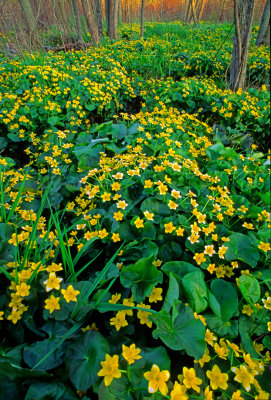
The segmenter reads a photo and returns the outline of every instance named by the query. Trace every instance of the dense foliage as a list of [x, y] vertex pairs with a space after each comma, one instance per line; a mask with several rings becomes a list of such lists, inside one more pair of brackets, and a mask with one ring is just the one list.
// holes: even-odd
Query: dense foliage
[[78, 398], [112, 400], [146, 399], [268, 399], [270, 390], [270, 311], [271, 307], [270, 234], [270, 153], [267, 147], [267, 135], [270, 116], [268, 82], [269, 66], [269, 49], [251, 47], [247, 81], [250, 88], [246, 91], [230, 92], [221, 78], [227, 75], [232, 37], [229, 26], [215, 26], [204, 24], [193, 30], [180, 24], [148, 24], [146, 41], [133, 40], [139, 28], [122, 27], [123, 40], [79, 52], [38, 54], [25, 54], [25, 58], [0, 61], [0, 182], [1, 186], [0, 233], [0, 325], [2, 341], [0, 359], [0, 397], [42, 400], [48, 398], [69, 400]]

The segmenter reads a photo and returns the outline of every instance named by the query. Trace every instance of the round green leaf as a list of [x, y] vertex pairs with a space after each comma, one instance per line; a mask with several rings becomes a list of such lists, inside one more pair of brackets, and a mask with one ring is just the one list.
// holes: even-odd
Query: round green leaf
[[105, 355], [110, 351], [108, 342], [101, 333], [91, 330], [88, 331], [77, 340], [73, 342], [68, 346], [65, 357], [65, 361], [69, 372], [69, 376], [76, 390], [88, 390], [99, 379], [97, 374], [101, 367], [101, 361], [104, 361]]
[[231, 318], [238, 308], [238, 296], [236, 291], [232, 284], [222, 279], [214, 279], [211, 284], [211, 290], [213, 295], [214, 295], [220, 306], [221, 316], [222, 320], [226, 322]]
[[249, 275], [242, 275], [239, 279], [240, 289], [243, 295], [243, 296], [246, 300], [249, 299], [254, 303], [255, 303], [259, 300], [261, 293], [261, 291], [259, 283], [256, 278], [253, 277]]

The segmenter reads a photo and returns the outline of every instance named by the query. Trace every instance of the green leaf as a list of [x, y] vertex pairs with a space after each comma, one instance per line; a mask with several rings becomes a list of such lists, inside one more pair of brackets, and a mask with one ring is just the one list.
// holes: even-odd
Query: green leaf
[[167, 293], [165, 297], [163, 305], [162, 310], [163, 311], [169, 312], [171, 310], [174, 300], [178, 300], [179, 296], [179, 285], [177, 281], [174, 277], [172, 273], [170, 273], [169, 276], [169, 284]]
[[[50, 337], [42, 341], [38, 341], [24, 347], [23, 356], [24, 361], [30, 368], [34, 368], [38, 363], [60, 343], [63, 335], [67, 332], [67, 328], [65, 324], [56, 321], [52, 322], [50, 321], [43, 326], [42, 330], [48, 333], [49, 336]], [[57, 367], [63, 363], [64, 351], [63, 345], [61, 345], [43, 361], [39, 365], [39, 369], [46, 371]]]
[[194, 317], [194, 314], [191, 308], [183, 304], [179, 304], [176, 309], [175, 316], [172, 318], [166, 314], [162, 314], [159, 316], [151, 316], [150, 319], [157, 325], [157, 329], [153, 332], [153, 336], [157, 339], [159, 338], [172, 350], [184, 350], [192, 357], [198, 360], [202, 357], [206, 349], [205, 334], [205, 329], [202, 322]]
[[216, 315], [210, 314], [204, 314], [204, 317], [206, 320], [207, 325], [210, 330], [221, 337], [237, 338], [238, 334], [238, 322], [237, 320], [233, 320], [226, 322], [222, 321], [221, 318], [217, 317]]
[[240, 289], [244, 298], [248, 301], [248, 299], [255, 303], [259, 300], [261, 293], [261, 291], [259, 283], [256, 278], [253, 277], [249, 275], [242, 275], [239, 279], [239, 281]]
[[199, 269], [191, 264], [183, 261], [171, 261], [164, 264], [161, 269], [166, 275], [170, 276], [171, 272], [175, 278], [180, 282], [181, 282], [184, 276], [189, 273], [192, 272], [198, 271]]
[[242, 315], [241, 315], [239, 319], [239, 332], [241, 337], [241, 341], [244, 348], [252, 357], [257, 358], [259, 357], [258, 353], [255, 350], [253, 346], [253, 343], [251, 338], [249, 324], [249, 320], [246, 316]]
[[24, 392], [23, 383], [28, 379], [37, 379], [40, 381], [45, 380], [53, 376], [43, 371], [35, 370], [31, 370], [27, 368], [22, 368], [4, 359], [0, 359], [0, 399], [17, 399], [24, 398]]
[[151, 348], [145, 347], [141, 348], [141, 353], [140, 353], [145, 362], [145, 368], [146, 370], [151, 369], [152, 366], [154, 362], [154, 360], [159, 360], [159, 366], [161, 370], [169, 370], [171, 362], [170, 358], [167, 353], [166, 349], [162, 346], [158, 346], [158, 347]]
[[14, 260], [15, 251], [15, 247], [11, 244], [8, 243], [9, 239], [11, 239], [12, 234], [14, 231], [14, 229], [10, 224], [6, 223], [0, 223], [0, 259], [4, 259], [6, 263]]
[[56, 116], [53, 116], [48, 118], [48, 123], [52, 126], [56, 125], [59, 120], [60, 119]]
[[159, 222], [163, 219], [162, 218], [170, 215], [170, 211], [168, 207], [161, 201], [159, 200], [155, 197], [149, 197], [143, 201], [140, 208], [142, 212], [147, 211], [154, 214], [155, 222]]
[[21, 138], [17, 135], [14, 133], [8, 133], [7, 136], [12, 142], [21, 142]]
[[248, 236], [240, 233], [235, 233], [229, 237], [230, 240], [227, 244], [228, 249], [224, 256], [227, 261], [239, 260], [244, 262], [253, 268], [256, 267], [258, 261], [260, 257], [260, 255], [256, 247], [252, 245], [252, 241], [250, 240]]
[[151, 255], [150, 257], [141, 259], [133, 265], [127, 266], [122, 268], [120, 276], [120, 281], [124, 287], [131, 287], [132, 292], [135, 302], [141, 302], [147, 296], [149, 296], [154, 286], [159, 283], [162, 283], [163, 279], [163, 274], [153, 264], [155, 257]]
[[221, 310], [220, 305], [217, 300], [216, 298], [208, 288], [207, 292], [208, 296], [208, 300], [209, 306], [216, 316], [221, 319]]
[[98, 379], [97, 373], [101, 368], [101, 361], [105, 361], [105, 354], [110, 353], [109, 345], [107, 341], [101, 333], [89, 330], [77, 340], [70, 343], [66, 351], [65, 360], [69, 372], [69, 376], [76, 390], [88, 390]]
[[89, 104], [85, 103], [84, 106], [88, 111], [92, 111], [95, 110], [96, 106], [93, 104]]
[[206, 299], [207, 295], [207, 289], [206, 285], [204, 281], [204, 274], [200, 271], [194, 271], [196, 272], [191, 272], [185, 275], [182, 282], [185, 294], [188, 300], [188, 302], [191, 307], [195, 312], [199, 313], [205, 310], [208, 304]]
[[78, 396], [74, 393], [61, 382], [46, 382], [42, 383], [36, 383], [31, 385], [26, 395], [25, 400], [48, 400], [52, 399], [57, 400], [78, 400]]
[[127, 133], [127, 129], [125, 125], [126, 124], [114, 124], [111, 126], [110, 133], [112, 134], [112, 138], [114, 139], [118, 139], [120, 140], [125, 137]]
[[230, 283], [222, 279], [216, 279], [211, 282], [211, 289], [212, 293], [215, 297], [220, 306], [221, 316], [222, 320], [226, 322], [231, 318], [238, 308], [238, 296], [234, 286]]

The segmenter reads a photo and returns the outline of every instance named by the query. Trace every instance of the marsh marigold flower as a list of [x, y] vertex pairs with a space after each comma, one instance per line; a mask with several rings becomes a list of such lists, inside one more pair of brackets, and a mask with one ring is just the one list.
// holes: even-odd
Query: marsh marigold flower
[[254, 381], [254, 373], [250, 372], [249, 371], [245, 365], [241, 365], [240, 368], [234, 367], [232, 367], [232, 370], [236, 375], [234, 379], [236, 381], [242, 384], [244, 387], [246, 391], [250, 391], [251, 387], [250, 386]]
[[118, 332], [120, 329], [121, 328], [128, 325], [128, 323], [125, 318], [126, 314], [126, 312], [120, 311], [118, 312], [117, 312], [116, 316], [110, 319], [110, 325], [116, 326], [115, 327]]
[[98, 376], [100, 376], [104, 377], [104, 382], [105, 386], [109, 386], [114, 378], [118, 378], [117, 379], [121, 377], [121, 372], [119, 369], [119, 356], [115, 354], [112, 358], [109, 354], [106, 354], [106, 356], [105, 361], [101, 362], [102, 369], [98, 372]]
[[185, 367], [183, 369], [183, 374], [184, 380], [183, 378], [183, 383], [188, 389], [191, 388], [197, 392], [199, 393], [200, 391], [199, 385], [201, 385], [202, 381], [201, 379], [196, 377], [196, 373], [194, 368], [187, 369], [189, 368]]
[[50, 315], [54, 310], [59, 310], [60, 308], [59, 301], [60, 297], [56, 297], [52, 295], [51, 294], [50, 298], [45, 300], [45, 309], [47, 309], [50, 311]]
[[216, 365], [214, 365], [212, 370], [208, 370], [206, 373], [206, 375], [210, 380], [210, 384], [213, 390], [220, 388], [223, 390], [226, 390], [228, 386], [227, 382], [228, 378], [228, 374], [224, 373], [221, 372], [220, 368]]
[[162, 291], [164, 289], [160, 288], [155, 288], [155, 286], [152, 290], [152, 291], [149, 297], [149, 302], [152, 303], [152, 302], [156, 303], [158, 301], [164, 300], [163, 299], [162, 295], [161, 297]]
[[183, 385], [182, 385], [176, 381], [175, 380], [174, 386], [170, 394], [170, 399], [173, 400], [187, 400], [188, 398], [188, 396], [186, 394], [186, 392], [187, 388]]
[[145, 373], [144, 372], [144, 376], [147, 381], [149, 381], [148, 388], [149, 393], [154, 393], [158, 391], [158, 390], [165, 396], [166, 396], [168, 392], [168, 388], [166, 383], [169, 379], [170, 375], [169, 371], [165, 370], [160, 372], [160, 368], [155, 364], [154, 364], [151, 369], [152, 370]]
[[129, 365], [132, 364], [137, 360], [141, 358], [142, 358], [139, 354], [141, 350], [136, 348], [134, 343], [130, 347], [123, 345], [122, 346], [122, 354], [125, 359], [128, 363]]
[[68, 304], [71, 300], [72, 301], [76, 302], [77, 300], [76, 296], [81, 292], [78, 290], [74, 290], [74, 289], [72, 285], [69, 285], [66, 290], [64, 289], [61, 290], [62, 295], [63, 293], [64, 298]]

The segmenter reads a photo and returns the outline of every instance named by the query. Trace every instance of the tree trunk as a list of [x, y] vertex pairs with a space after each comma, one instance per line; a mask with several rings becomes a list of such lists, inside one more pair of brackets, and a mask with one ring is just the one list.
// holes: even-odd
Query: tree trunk
[[77, 32], [78, 37], [78, 41], [83, 43], [83, 39], [81, 26], [79, 13], [77, 4], [77, 0], [71, 0], [72, 4], [73, 10], [75, 21]]
[[112, 28], [112, 39], [117, 40], [117, 36], [118, 20], [118, 12], [119, 0], [114, 0], [114, 2], [112, 6], [113, 7], [113, 11]]
[[27, 29], [30, 34], [32, 34], [35, 32], [37, 25], [36, 21], [31, 4], [30, 0], [19, 0], [19, 4], [22, 12], [24, 21]]
[[254, 10], [255, 5], [254, 0], [234, 0], [234, 16], [235, 30], [234, 41], [231, 64], [230, 73], [230, 89], [234, 91], [238, 90], [239, 88], [244, 89], [245, 85], [248, 54], [250, 42]]
[[198, 8], [197, 12], [198, 12], [197, 16], [197, 20], [200, 21], [202, 17], [206, 3], [206, 0], [202, 0], [201, 4], [199, 1], [198, 4]]
[[256, 41], [256, 46], [266, 45], [270, 44], [270, 0], [267, 0], [264, 10], [261, 20], [259, 29]]
[[87, 26], [89, 33], [90, 31], [92, 42], [93, 40], [94, 45], [97, 45], [99, 41], [99, 38], [97, 25], [94, 17], [92, 8], [90, 2], [89, 4], [89, 0], [81, 0], [81, 3], [83, 11]]
[[191, 7], [191, 11], [192, 17], [194, 21], [195, 24], [197, 25], [198, 22], [196, 13], [195, 4], [194, 0], [190, 0]]
[[219, 18], [219, 22], [222, 22], [224, 12], [226, 0], [220, 0], [220, 5]]
[[[97, 26], [98, 30], [99, 39], [101, 39], [103, 36], [103, 18], [102, 9], [101, 0], [92, 0], [91, 2], [93, 6], [93, 10]], [[105, 15], [107, 11], [107, 9], [106, 8], [105, 10]], [[106, 7], [106, 3], [105, 6]]]
[[144, 36], [144, 18], [145, 4], [145, 0], [142, 0], [141, 5], [141, 22], [140, 37], [143, 38]]
[[185, 0], [184, 11], [184, 21], [186, 24], [187, 20], [187, 15], [189, 3], [189, 0]]
[[122, 24], [122, 0], [119, 0], [118, 11], [118, 24]]

